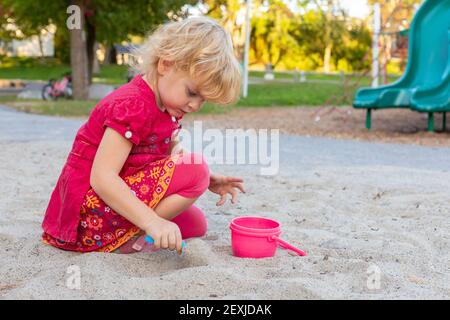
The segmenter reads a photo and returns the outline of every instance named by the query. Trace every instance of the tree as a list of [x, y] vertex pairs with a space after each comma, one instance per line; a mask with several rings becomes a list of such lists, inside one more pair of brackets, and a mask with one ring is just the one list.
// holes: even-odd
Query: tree
[[332, 52], [333, 48], [337, 47], [342, 38], [346, 36], [347, 31], [346, 26], [346, 15], [340, 6], [339, 1], [333, 0], [313, 0], [312, 2], [314, 3], [320, 15], [320, 19], [318, 21], [318, 27], [321, 32], [321, 40], [323, 44], [322, 52], [323, 56], [323, 70], [327, 73], [331, 71], [330, 67]]
[[352, 21], [346, 37], [342, 39], [342, 45], [335, 48], [334, 59], [335, 66], [341, 60], [345, 60], [349, 67], [349, 71], [354, 71], [369, 70], [371, 66], [369, 56], [371, 53], [372, 35], [365, 22], [357, 19], [352, 19]]
[[229, 32], [233, 40], [234, 49], [237, 56], [243, 59], [243, 55], [245, 38], [245, 27], [243, 23], [238, 23], [239, 15], [243, 13], [245, 9], [244, 4], [245, 0], [205, 0], [200, 2], [206, 7], [205, 15], [215, 19], [220, 22], [223, 27]]
[[92, 79], [92, 68], [95, 54], [94, 50], [96, 41], [108, 47], [118, 42], [130, 40], [130, 36], [135, 35], [145, 36], [155, 25], [160, 24], [169, 19], [168, 14], [175, 18], [183, 17], [187, 13], [181, 8], [187, 4], [192, 4], [197, 1], [191, 0], [140, 0], [128, 1], [124, 0], [118, 1], [84, 0], [86, 4], [86, 31], [89, 79]]
[[88, 70], [88, 59], [86, 47], [86, 43], [83, 32], [84, 19], [86, 8], [83, 0], [71, 0], [71, 4], [77, 6], [79, 10], [78, 14], [80, 19], [78, 28], [71, 28], [70, 33], [70, 46], [71, 50], [70, 53], [73, 83], [73, 94], [75, 99], [84, 100], [88, 98], [89, 73]]
[[[415, 13], [415, 6], [424, 1], [420, 0], [370, 0], [367, 2], [371, 5], [376, 3], [380, 4], [381, 10], [381, 31], [380, 44], [381, 72], [384, 84], [388, 82], [387, 76], [388, 72], [388, 66], [390, 63], [392, 58], [394, 40], [395, 40], [400, 31], [408, 29]], [[404, 68], [406, 56], [402, 56], [402, 60], [399, 65]]]
[[280, 0], [271, 0], [266, 2], [256, 8], [251, 23], [252, 27], [251, 38], [251, 43], [252, 55], [255, 63], [262, 63], [266, 64], [270, 63], [274, 68], [282, 62], [284, 58], [292, 52], [298, 45], [297, 40], [292, 36], [294, 25], [294, 14], [287, 6], [285, 2]]
[[[193, 4], [196, 0], [136, 0], [132, 1], [122, 0], [111, 1], [93, 0], [79, 0], [75, 1], [67, 0], [60, 1], [48, 0], [31, 1], [27, 0], [2, 0], [2, 7], [7, 14], [7, 18], [21, 29], [25, 30], [24, 34], [33, 35], [50, 24], [55, 24], [58, 29], [68, 31], [66, 26], [67, 12], [68, 5], [75, 4], [82, 8], [83, 16], [80, 35], [86, 45], [77, 45], [75, 49], [71, 47], [70, 58], [78, 56], [73, 50], [81, 50], [80, 47], [85, 47], [87, 58], [85, 63], [87, 71], [83, 71], [85, 67], [78, 64], [71, 63], [75, 69], [81, 68], [80, 72], [74, 70], [73, 80], [84, 82], [78, 78], [82, 76], [83, 72], [87, 72], [88, 83], [91, 83], [93, 62], [95, 55], [94, 49], [97, 41], [108, 46], [118, 42], [129, 40], [130, 35], [145, 35], [152, 27], [169, 19], [168, 14], [175, 18], [183, 15], [182, 7], [186, 4]], [[84, 97], [75, 95], [75, 99]], [[82, 36], [84, 31], [86, 37]]]

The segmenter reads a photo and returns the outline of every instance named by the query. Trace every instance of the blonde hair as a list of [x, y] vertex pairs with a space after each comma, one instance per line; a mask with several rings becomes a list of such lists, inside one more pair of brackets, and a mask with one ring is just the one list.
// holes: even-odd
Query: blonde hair
[[240, 66], [234, 54], [231, 36], [214, 20], [206, 17], [193, 17], [181, 21], [171, 22], [161, 25], [151, 34], [143, 45], [134, 52], [140, 62], [135, 68], [141, 73], [146, 75], [148, 80], [155, 85], [157, 81], [157, 66], [160, 59], [173, 62], [176, 69], [186, 71], [196, 83], [202, 96], [209, 102], [225, 105], [235, 103], [239, 97], [241, 85], [241, 75]]

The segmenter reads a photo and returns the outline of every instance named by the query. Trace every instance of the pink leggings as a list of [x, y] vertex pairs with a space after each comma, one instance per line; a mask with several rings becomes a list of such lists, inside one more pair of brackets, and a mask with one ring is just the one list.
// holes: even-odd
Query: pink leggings
[[[177, 162], [171, 180], [170, 184], [165, 194], [164, 198], [169, 196], [175, 194], [188, 198], [198, 198], [206, 191], [209, 185], [209, 169], [205, 159], [201, 155], [193, 153], [186, 153]], [[202, 210], [192, 204], [191, 206], [171, 220], [179, 226], [183, 239], [194, 237], [200, 237], [206, 234], [207, 226], [207, 221]], [[137, 240], [142, 245], [144, 241], [142, 237], [132, 239], [119, 248], [118, 253], [131, 253], [136, 251], [131, 248]]]
[[[177, 163], [169, 186], [166, 192], [165, 197], [175, 194], [188, 198], [198, 198], [206, 191], [209, 185], [209, 169], [205, 159], [201, 155], [194, 153], [187, 153], [182, 156]], [[197, 207], [192, 205], [171, 220], [179, 226], [183, 239], [202, 236], [206, 233], [207, 227], [207, 222], [204, 213]]]

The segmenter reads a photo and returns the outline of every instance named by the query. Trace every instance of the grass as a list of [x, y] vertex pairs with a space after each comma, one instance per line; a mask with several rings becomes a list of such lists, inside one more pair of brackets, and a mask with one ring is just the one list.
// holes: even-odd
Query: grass
[[93, 75], [93, 82], [97, 83], [114, 84], [122, 84], [126, 83], [127, 71], [127, 66], [121, 65], [110, 65], [106, 66], [101, 66], [99, 75]]
[[4, 96], [0, 98], [0, 103], [20, 111], [28, 113], [56, 116], [73, 117], [85, 117], [89, 115], [91, 111], [98, 101], [94, 100], [81, 101], [77, 100], [68, 100], [46, 101], [34, 99], [19, 99], [14, 96]]
[[[26, 99], [28, 100], [19, 99], [15, 96], [0, 96], [0, 103], [7, 106], [22, 112], [45, 115], [67, 117], [87, 117], [98, 102], [98, 100], [88, 100], [84, 101], [76, 100], [64, 100], [64, 99], [53, 101], [46, 101], [34, 99]], [[200, 111], [201, 114], [208, 114], [212, 113], [217, 114], [225, 113], [229, 110], [220, 106], [210, 104], [206, 104]]]
[[[235, 107], [260, 107], [283, 106], [319, 106], [324, 104], [339, 105], [347, 105], [351, 103], [348, 99], [336, 102], [336, 98], [341, 98], [343, 95], [343, 89], [341, 85], [331, 84], [327, 83], [323, 84], [317, 83], [294, 83], [290, 84], [274, 83], [267, 84], [253, 84], [249, 86], [248, 97], [239, 101]], [[94, 100], [81, 101], [73, 100], [41, 101], [43, 100], [27, 100], [19, 99], [14, 96], [0, 96], [0, 103], [24, 112], [56, 116], [75, 117], [87, 117], [98, 101]], [[199, 113], [204, 114], [215, 114], [228, 112], [231, 109], [207, 103], [203, 107]], [[349, 90], [349, 94], [350, 100], [353, 96], [354, 90]]]
[[[283, 83], [267, 83], [263, 84], [249, 85], [248, 97], [240, 100], [237, 106], [254, 107], [281, 106], [317, 106], [325, 104], [335, 104], [336, 98], [340, 98], [344, 96], [344, 91], [342, 85], [326, 83], [293, 83], [289, 84]], [[350, 104], [349, 98], [337, 104]], [[353, 97], [355, 89], [349, 90], [349, 96]]]
[[[340, 74], [307, 74], [307, 80], [318, 80], [304, 83], [286, 81], [282, 82], [266, 82], [259, 84], [250, 84], [247, 98], [242, 98], [235, 107], [303, 106], [318, 106], [326, 104], [333, 105], [350, 105], [356, 89], [351, 86], [358, 81], [358, 77], [351, 77], [347, 75], [348, 85], [345, 90]], [[49, 58], [44, 59], [0, 57], [0, 79], [47, 80], [51, 78], [59, 78], [71, 69], [68, 65], [59, 64], [56, 60]], [[31, 100], [22, 100], [15, 97], [0, 97], [0, 103], [4, 104], [22, 111], [48, 115], [74, 117], [87, 117], [98, 101], [92, 100], [85, 101], [63, 100], [53, 101]], [[111, 65], [102, 67], [99, 74], [94, 76], [93, 82], [119, 85], [126, 82], [127, 66]], [[230, 109], [210, 104], [206, 104], [199, 113], [225, 113]], [[274, 74], [276, 79], [293, 80], [293, 73], [278, 72]], [[257, 78], [264, 78], [264, 71], [250, 71], [250, 77]], [[358, 86], [368, 86], [371, 82], [367, 76], [359, 80]], [[321, 80], [329, 80], [321, 82]]]
[[[40, 80], [47, 81], [52, 78], [61, 78], [62, 75], [70, 71], [70, 65], [58, 63], [54, 58], [49, 58], [9, 57], [4, 57], [0, 56], [0, 79], [12, 79], [35, 80]], [[126, 82], [127, 70], [127, 66], [121, 65], [102, 65], [100, 68], [100, 73], [93, 76], [93, 82], [97, 83], [114, 84], [122, 84]], [[306, 73], [306, 80], [321, 81], [333, 81], [342, 82], [341, 74], [334, 74]], [[280, 71], [276, 71], [274, 75], [276, 79], [289, 80], [294, 78], [293, 73]], [[264, 78], [265, 71], [250, 71], [249, 76], [252, 78]], [[369, 85], [371, 81], [369, 76], [361, 78], [361, 85]], [[359, 76], [354, 76], [346, 75], [346, 79], [354, 82], [358, 80]], [[397, 78], [397, 76], [389, 76], [390, 83]]]
[[[330, 81], [343, 82], [342, 76], [339, 74], [332, 74], [310, 73], [306, 72], [305, 79], [306, 77], [306, 81]], [[347, 74], [344, 74], [345, 78], [349, 83], [353, 83], [357, 82], [362, 85], [366, 86], [370, 85], [372, 80], [370, 76], [363, 76]], [[275, 71], [274, 76], [275, 79], [284, 80], [294, 80], [294, 74], [290, 72]], [[249, 71], [249, 78], [264, 78], [265, 72], [261, 71]], [[397, 75], [389, 75], [387, 80], [391, 83], [400, 77]], [[300, 73], [298, 73], [297, 78], [298, 80], [300, 77]]]
[[35, 80], [43, 80], [47, 81], [52, 78], [60, 78], [66, 73], [70, 71], [70, 67], [62, 65], [51, 65], [47, 66], [43, 65], [42, 66], [22, 67], [14, 67], [6, 68], [4, 67], [0, 68], [0, 79], [12, 79]]
[[[35, 80], [40, 80], [47, 81], [53, 78], [58, 79], [71, 70], [70, 65], [58, 63], [55, 59], [51, 58], [38, 59], [34, 58], [27, 58], [23, 57], [17, 58], [2, 57], [0, 60], [0, 79], [12, 79]], [[127, 66], [121, 65], [105, 65], [100, 67], [100, 73], [93, 76], [93, 82], [97, 83], [114, 84], [122, 84], [126, 82], [127, 70]]]
[[[22, 67], [0, 68], [0, 79], [12, 79], [35, 80], [40, 80], [47, 81], [51, 79], [60, 79], [65, 73], [70, 72], [70, 67], [66, 65], [54, 65], [44, 66], [46, 65], [38, 65], [25, 68]], [[122, 84], [126, 82], [127, 69], [126, 66], [111, 65], [109, 66], [102, 66], [99, 74], [93, 76], [93, 82], [97, 83], [114, 84]]]

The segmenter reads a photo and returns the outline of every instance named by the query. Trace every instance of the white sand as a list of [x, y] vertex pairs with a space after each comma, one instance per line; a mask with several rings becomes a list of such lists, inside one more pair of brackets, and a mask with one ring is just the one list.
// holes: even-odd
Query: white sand
[[[279, 299], [353, 298], [360, 299], [425, 298], [450, 298], [450, 229], [449, 208], [450, 172], [386, 166], [322, 166], [298, 167], [295, 173], [288, 168], [275, 177], [256, 176], [257, 168], [243, 166], [215, 168], [222, 173], [245, 177], [248, 193], [234, 206], [215, 207], [216, 197], [210, 193], [198, 202], [208, 215], [209, 229], [207, 237], [188, 242], [189, 254], [180, 257], [171, 252], [163, 251], [151, 254], [124, 255], [95, 253], [83, 254], [62, 251], [39, 242], [41, 232], [40, 225], [46, 205], [70, 146], [67, 141], [50, 142], [0, 143], [0, 176], [2, 180], [0, 188], [0, 296], [4, 299], [72, 299], [76, 298], [163, 299]], [[299, 246], [310, 254], [306, 257], [296, 257], [279, 248], [274, 258], [262, 259], [238, 259], [231, 255], [229, 223], [232, 218], [241, 215], [257, 215], [275, 218], [283, 224], [283, 238]], [[380, 289], [368, 289], [368, 268], [374, 265], [381, 271]], [[66, 284], [72, 274], [67, 272], [69, 266], [78, 266], [81, 274], [80, 289], [69, 289]]]

